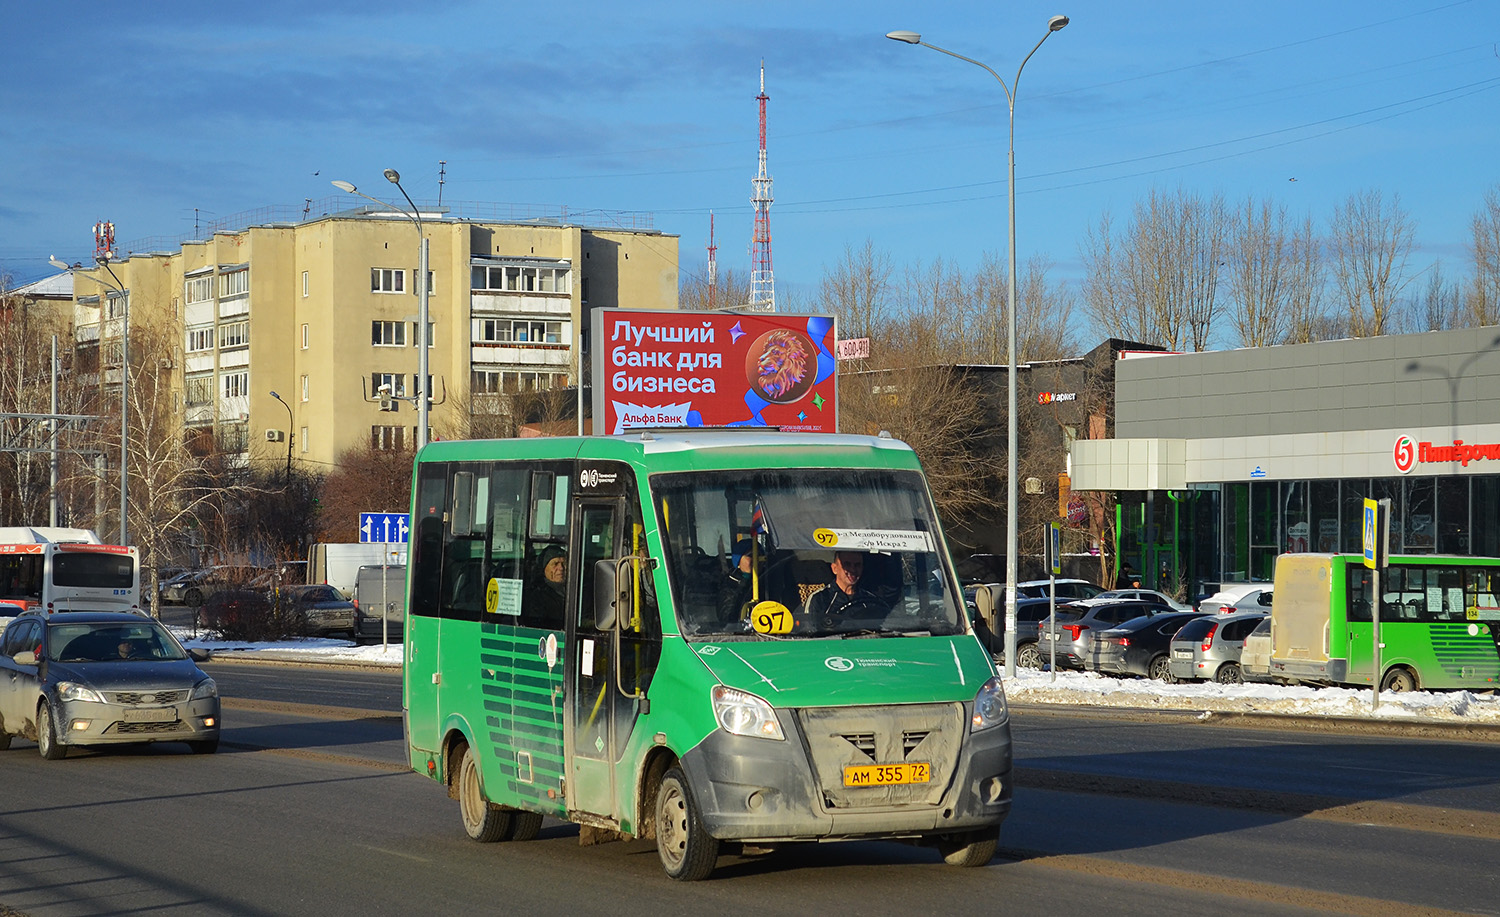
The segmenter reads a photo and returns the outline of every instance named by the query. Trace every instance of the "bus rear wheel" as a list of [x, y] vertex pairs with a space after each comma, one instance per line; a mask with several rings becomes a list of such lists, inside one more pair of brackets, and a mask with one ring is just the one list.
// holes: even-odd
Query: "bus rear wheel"
[[1398, 667], [1388, 671], [1382, 680], [1381, 689], [1393, 693], [1402, 693], [1417, 690], [1416, 678], [1409, 669]]
[[719, 841], [707, 833], [700, 820], [684, 774], [679, 768], [673, 767], [665, 772], [658, 792], [655, 810], [655, 833], [658, 852], [666, 874], [671, 878], [682, 881], [695, 881], [707, 878], [714, 869], [718, 853]]
[[463, 746], [457, 777], [460, 812], [465, 830], [470, 838], [481, 843], [491, 843], [507, 838], [512, 830], [513, 813], [491, 803], [484, 796], [476, 760], [468, 746]]

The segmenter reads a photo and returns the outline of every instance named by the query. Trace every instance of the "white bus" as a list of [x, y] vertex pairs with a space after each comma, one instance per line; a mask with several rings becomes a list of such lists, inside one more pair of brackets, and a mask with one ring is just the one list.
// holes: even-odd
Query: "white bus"
[[0, 599], [48, 611], [140, 611], [140, 564], [136, 547], [101, 544], [96, 534], [85, 529], [0, 527]]

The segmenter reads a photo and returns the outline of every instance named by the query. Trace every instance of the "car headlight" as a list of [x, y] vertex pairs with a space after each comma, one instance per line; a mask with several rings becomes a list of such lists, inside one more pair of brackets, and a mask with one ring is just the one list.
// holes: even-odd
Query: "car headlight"
[[195, 686], [191, 695], [190, 700], [195, 700], [204, 698], [217, 697], [217, 689], [215, 681], [211, 678], [206, 678]]
[[1004, 723], [1008, 717], [1008, 707], [1001, 680], [998, 676], [990, 678], [981, 688], [974, 701], [974, 712], [971, 719], [972, 731], [976, 732]]
[[784, 735], [772, 707], [764, 700], [749, 693], [717, 684], [712, 690], [711, 695], [715, 716], [721, 728], [732, 734], [745, 736], [784, 740]]
[[67, 681], [58, 683], [57, 689], [60, 699], [65, 702], [79, 701], [97, 703], [105, 703], [104, 699], [97, 691], [81, 684]]

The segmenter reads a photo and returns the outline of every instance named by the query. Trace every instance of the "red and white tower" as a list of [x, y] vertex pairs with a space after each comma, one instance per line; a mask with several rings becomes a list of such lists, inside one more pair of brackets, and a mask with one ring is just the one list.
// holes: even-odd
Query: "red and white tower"
[[714, 215], [710, 210], [710, 237], [707, 249], [708, 256], [707, 265], [708, 295], [708, 306], [710, 310], [717, 308], [716, 298], [717, 288], [717, 274], [716, 255], [717, 247], [714, 240]]
[[775, 311], [774, 277], [772, 267], [771, 233], [769, 227], [769, 212], [772, 202], [772, 180], [767, 171], [766, 126], [766, 105], [768, 98], [764, 89], [764, 64], [762, 60], [760, 71], [760, 93], [757, 97], [759, 112], [759, 134], [758, 175], [752, 180], [755, 217], [752, 257], [750, 308], [765, 311]]

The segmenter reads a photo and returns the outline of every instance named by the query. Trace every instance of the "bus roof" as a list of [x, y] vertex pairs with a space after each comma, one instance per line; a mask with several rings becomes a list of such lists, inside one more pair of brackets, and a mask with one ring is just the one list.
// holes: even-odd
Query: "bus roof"
[[658, 471], [695, 468], [838, 467], [919, 467], [915, 455], [907, 444], [891, 437], [846, 434], [796, 433], [740, 428], [686, 429], [654, 430], [607, 436], [555, 437], [478, 441], [439, 441], [424, 447], [418, 461], [458, 461], [494, 459], [497, 445], [502, 445], [504, 457], [520, 459], [589, 459], [630, 461]]
[[0, 544], [62, 544], [66, 543], [98, 545], [102, 543], [95, 532], [87, 529], [59, 527], [0, 527]]

